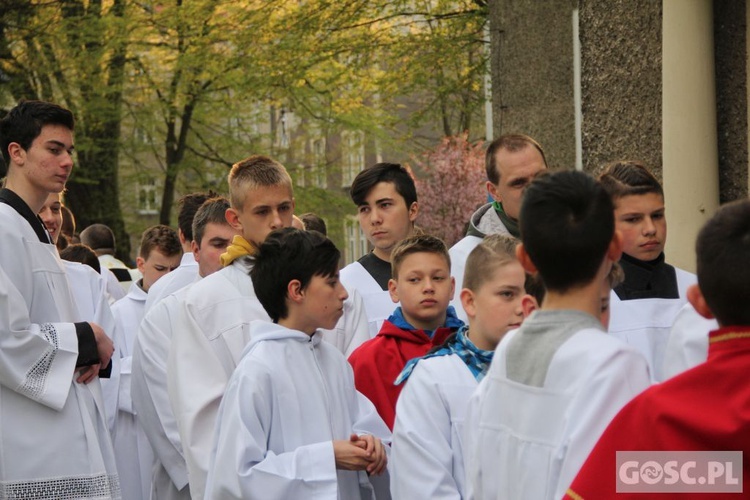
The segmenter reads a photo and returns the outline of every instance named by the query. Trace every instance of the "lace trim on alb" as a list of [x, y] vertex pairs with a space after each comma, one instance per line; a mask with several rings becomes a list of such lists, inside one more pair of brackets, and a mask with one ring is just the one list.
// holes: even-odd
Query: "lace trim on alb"
[[32, 399], [36, 400], [40, 399], [44, 391], [46, 379], [58, 350], [58, 333], [53, 324], [47, 323], [41, 325], [40, 329], [46, 339], [50, 344], [43, 354], [31, 368], [27, 373], [25, 379], [18, 392], [27, 396]]
[[0, 482], [0, 498], [11, 500], [47, 500], [108, 499], [116, 500], [121, 499], [119, 479], [116, 474], [112, 475], [101, 474], [89, 477], [70, 477], [33, 481]]

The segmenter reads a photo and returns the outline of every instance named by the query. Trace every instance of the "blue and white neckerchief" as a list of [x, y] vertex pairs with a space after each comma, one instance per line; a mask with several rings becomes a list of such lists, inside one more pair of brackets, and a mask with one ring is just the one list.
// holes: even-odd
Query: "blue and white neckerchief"
[[408, 361], [403, 370], [394, 383], [394, 385], [398, 385], [406, 381], [420, 360], [438, 356], [443, 356], [453, 354], [458, 355], [465, 363], [478, 382], [482, 380], [487, 372], [493, 357], [494, 351], [483, 350], [476, 347], [469, 339], [466, 334], [468, 331], [468, 326], [464, 326], [457, 332], [455, 336], [442, 347], [434, 352], [418, 358]]
[[[413, 326], [405, 319], [400, 305], [388, 318], [387, 321], [402, 330], [410, 331], [419, 330]], [[453, 329], [458, 329], [464, 326], [463, 321], [458, 318], [453, 306], [448, 306], [446, 313], [446, 318], [445, 323], [441, 327]], [[428, 337], [432, 338], [434, 331], [430, 330], [423, 330]]]

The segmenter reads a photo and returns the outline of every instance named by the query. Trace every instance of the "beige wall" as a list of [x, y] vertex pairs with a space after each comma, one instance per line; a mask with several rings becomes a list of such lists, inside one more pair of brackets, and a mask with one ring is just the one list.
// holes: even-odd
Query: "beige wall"
[[678, 267], [691, 271], [695, 270], [694, 244], [697, 233], [702, 225], [715, 212], [719, 202], [716, 108], [714, 75], [713, 8], [711, 0], [664, 0], [663, 7], [662, 126], [663, 172], [669, 234], [666, 251], [667, 261]]

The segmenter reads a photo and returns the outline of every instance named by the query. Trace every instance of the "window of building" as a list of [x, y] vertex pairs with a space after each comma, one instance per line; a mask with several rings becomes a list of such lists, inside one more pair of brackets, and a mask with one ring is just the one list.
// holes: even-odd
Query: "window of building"
[[344, 131], [341, 136], [342, 140], [342, 187], [349, 187], [358, 173], [364, 169], [364, 159], [365, 155], [364, 148], [364, 133], [360, 131]]
[[368, 242], [366, 237], [360, 226], [358, 219], [354, 216], [349, 216], [344, 219], [345, 228], [344, 228], [346, 243], [345, 257], [347, 264], [354, 262], [366, 254], [369, 250]]
[[149, 215], [158, 214], [160, 205], [159, 200], [159, 195], [160, 195], [155, 178], [151, 177], [144, 180], [139, 181], [136, 185], [138, 213], [142, 215]]

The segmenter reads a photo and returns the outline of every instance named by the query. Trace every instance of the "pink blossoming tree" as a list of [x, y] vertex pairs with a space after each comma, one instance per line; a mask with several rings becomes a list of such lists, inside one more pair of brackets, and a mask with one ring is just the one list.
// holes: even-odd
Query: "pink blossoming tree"
[[468, 222], [474, 210], [486, 202], [487, 194], [485, 187], [486, 177], [484, 165], [484, 141], [469, 142], [467, 132], [456, 136], [445, 137], [435, 149], [425, 153], [422, 159], [413, 158], [416, 169], [422, 173], [421, 178], [416, 181], [420, 206], [420, 213], [417, 223], [428, 233], [442, 238], [449, 247], [462, 238], [465, 233]]

